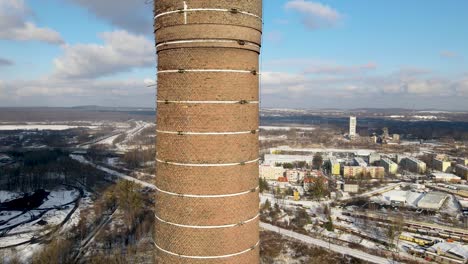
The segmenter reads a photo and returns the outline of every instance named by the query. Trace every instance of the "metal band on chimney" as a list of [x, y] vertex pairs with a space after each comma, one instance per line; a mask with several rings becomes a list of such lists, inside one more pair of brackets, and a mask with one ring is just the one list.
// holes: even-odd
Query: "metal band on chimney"
[[214, 12], [227, 12], [235, 14], [239, 13], [240, 14], [251, 16], [256, 18], [262, 21], [261, 17], [255, 14], [244, 11], [241, 11], [237, 9], [229, 9], [209, 8], [193, 8], [189, 9], [185, 8], [186, 9], [183, 9], [171, 11], [161, 13], [154, 16], [154, 19], [156, 19], [163, 16], [180, 13], [193, 12], [207, 11]]
[[251, 134], [255, 134], [259, 132], [259, 130], [242, 131], [236, 132], [194, 132], [174, 131], [168, 131], [156, 130], [157, 133], [166, 134], [185, 135], [234, 135]]
[[247, 191], [232, 194], [214, 195], [199, 195], [187, 194], [175, 193], [167, 191], [165, 191], [161, 189], [156, 186], [156, 188], [155, 189], [160, 192], [163, 193], [174, 196], [192, 198], [226, 198], [231, 197], [240, 196], [252, 193], [253, 192], [255, 192], [260, 189], [259, 188], [258, 186], [254, 188]]
[[156, 159], [156, 161], [161, 163], [179, 166], [198, 167], [220, 167], [231, 166], [244, 165], [257, 162], [260, 160], [259, 158], [254, 160], [244, 162], [234, 163], [214, 164], [198, 164], [182, 163], [165, 161], [158, 159]]
[[169, 41], [157, 44], [155, 48], [158, 48], [162, 46], [173, 45], [179, 44], [196, 43], [236, 43], [240, 45], [248, 45], [260, 48], [260, 45], [257, 44], [252, 42], [242, 40], [238, 40], [218, 39], [197, 39], [193, 40], [183, 40]]
[[233, 224], [220, 225], [214, 226], [206, 226], [188, 225], [184, 225], [170, 222], [162, 219], [155, 214], [155, 218], [161, 222], [171, 225], [184, 228], [199, 229], [214, 229], [229, 228], [241, 226], [253, 221], [255, 221], [258, 217], [259, 219], [260, 214], [258, 214], [252, 218], [248, 219], [248, 220]]
[[244, 73], [256, 75], [261, 75], [255, 70], [240, 70], [222, 69], [179, 69], [175, 70], [163, 70], [157, 71], [157, 74], [166, 73], [182, 73], [180, 74], [187, 72], [214, 72], [233, 73]]
[[162, 248], [155, 243], [154, 242], [155, 247], [164, 252], [168, 254], [182, 258], [197, 259], [213, 259], [228, 258], [244, 254], [256, 249], [255, 248], [259, 246], [260, 241], [258, 241], [255, 245], [243, 251], [236, 253], [226, 255], [214, 256], [191, 256], [183, 255], [172, 252], [169, 251]]
[[245, 100], [233, 101], [187, 101], [161, 100], [157, 100], [157, 103], [164, 103], [169, 104], [167, 103], [184, 104], [259, 104], [259, 101], [249, 101]]

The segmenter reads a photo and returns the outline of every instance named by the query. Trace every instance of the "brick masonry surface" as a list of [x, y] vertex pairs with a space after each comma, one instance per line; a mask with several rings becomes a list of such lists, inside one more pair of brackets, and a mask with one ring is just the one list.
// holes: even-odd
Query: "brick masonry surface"
[[[262, 0], [188, 0], [184, 1], [160, 0], [155, 2], [155, 34], [158, 63], [157, 142], [156, 185], [161, 191], [156, 192], [156, 215], [162, 220], [156, 220], [155, 242], [162, 250], [157, 251], [156, 263], [205, 264], [250, 264], [259, 263], [258, 233], [258, 168], [259, 86], [259, 59], [262, 25]], [[200, 8], [217, 10], [190, 10]]]

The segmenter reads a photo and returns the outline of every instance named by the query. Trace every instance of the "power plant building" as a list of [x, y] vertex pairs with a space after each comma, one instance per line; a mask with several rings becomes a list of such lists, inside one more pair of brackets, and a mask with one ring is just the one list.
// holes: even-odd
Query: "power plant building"
[[154, 2], [154, 27], [156, 39], [157, 62], [157, 106], [155, 230], [156, 264], [220, 264], [259, 263], [259, 199], [258, 186], [259, 168], [258, 164], [259, 98], [259, 59], [262, 30], [262, 0], [239, 0], [235, 1], [219, 0], [187, 0], [183, 1], [159, 0]]

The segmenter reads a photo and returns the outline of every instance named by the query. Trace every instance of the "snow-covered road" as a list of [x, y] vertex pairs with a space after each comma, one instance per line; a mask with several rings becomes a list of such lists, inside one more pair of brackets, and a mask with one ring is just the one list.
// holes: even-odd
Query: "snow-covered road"
[[110, 169], [93, 163], [88, 160], [83, 156], [79, 155], [75, 155], [71, 154], [70, 157], [75, 160], [81, 163], [90, 165], [96, 168], [109, 174], [125, 180], [131, 181], [139, 184], [145, 187], [151, 188], [152, 189], [156, 189], [155, 185], [137, 179], [124, 174]]
[[281, 234], [281, 235], [293, 238], [305, 243], [321, 247], [338, 253], [347, 255], [363, 260], [374, 263], [380, 264], [399, 263], [392, 260], [372, 255], [359, 250], [353, 249], [346, 247], [329, 243], [325, 241], [307, 236], [302, 234], [285, 229], [265, 223], [261, 222], [260, 227], [267, 230]]

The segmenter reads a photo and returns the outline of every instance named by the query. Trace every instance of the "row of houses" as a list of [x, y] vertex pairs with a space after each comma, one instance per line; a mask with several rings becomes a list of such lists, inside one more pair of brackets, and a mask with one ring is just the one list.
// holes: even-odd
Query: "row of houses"
[[263, 164], [259, 166], [260, 177], [270, 181], [288, 182], [295, 183], [307, 181], [307, 178], [323, 176], [321, 172], [316, 170], [294, 169], [286, 169], [280, 166], [276, 166], [267, 164]]
[[445, 173], [454, 173], [462, 179], [468, 180], [468, 159], [464, 159], [460, 158], [453, 161], [448, 160], [447, 157], [438, 155], [434, 157], [433, 162], [433, 168], [438, 171]]

